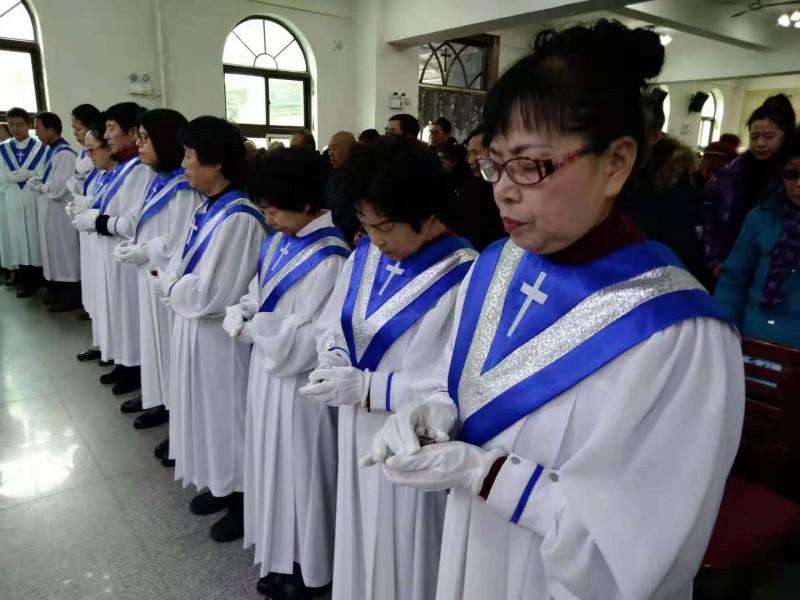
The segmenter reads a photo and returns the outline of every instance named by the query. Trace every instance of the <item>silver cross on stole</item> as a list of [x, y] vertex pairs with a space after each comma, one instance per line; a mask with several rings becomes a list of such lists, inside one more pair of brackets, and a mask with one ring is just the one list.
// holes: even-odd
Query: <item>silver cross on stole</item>
[[507, 337], [512, 336], [524, 316], [534, 301], [542, 305], [547, 301], [548, 295], [541, 291], [541, 285], [546, 277], [546, 273], [542, 271], [537, 278], [533, 286], [523, 281], [520, 291], [526, 296], [525, 300], [512, 324], [506, 333]]
[[404, 273], [404, 269], [400, 268], [401, 261], [399, 259], [395, 265], [388, 265], [384, 268], [389, 272], [389, 276], [379, 291], [378, 296], [382, 296], [387, 287], [395, 275], [401, 275]]

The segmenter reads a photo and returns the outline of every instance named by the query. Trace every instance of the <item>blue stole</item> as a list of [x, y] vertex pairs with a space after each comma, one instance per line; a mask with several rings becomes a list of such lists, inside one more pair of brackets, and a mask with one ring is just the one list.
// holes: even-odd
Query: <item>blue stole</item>
[[354, 253], [354, 262], [349, 286], [342, 309], [341, 322], [352, 364], [361, 369], [375, 370], [388, 349], [450, 290], [462, 281], [477, 255], [466, 240], [453, 236], [446, 236], [424, 247], [413, 256], [395, 265], [365, 238], [359, 242]]
[[134, 242], [138, 241], [138, 236], [143, 225], [153, 217], [167, 205], [172, 198], [181, 190], [185, 190], [190, 188], [188, 181], [181, 177], [184, 172], [184, 168], [179, 168], [169, 173], [163, 174], [158, 174], [150, 183], [146, 192], [141, 214], [137, 223], [134, 238]]
[[[243, 202], [248, 200], [248, 196], [242, 190], [233, 190], [221, 196], [209, 209], [207, 199], [198, 209], [193, 218], [193, 224], [189, 232], [182, 254], [182, 258], [186, 263], [182, 275], [192, 273], [205, 252], [210, 241], [219, 226], [230, 216], [237, 213], [243, 213], [248, 214], [255, 218], [264, 229], [266, 229], [266, 222], [261, 212], [248, 203]], [[203, 230], [208, 230], [203, 239], [197, 243]]]
[[[37, 145], [37, 140], [32, 138], [24, 150], [19, 149], [13, 137], [9, 142], [0, 144], [0, 155], [11, 172], [21, 169], [24, 165], [35, 145]], [[28, 166], [28, 170], [35, 170], [48, 148], [42, 143]], [[20, 189], [24, 188], [26, 182], [16, 182]], [[23, 154], [22, 160], [19, 159], [18, 153]], [[7, 152], [10, 147], [11, 153]]]
[[74, 156], [78, 153], [62, 138], [48, 147], [45, 156], [45, 169], [43, 177], [43, 183], [47, 182], [52, 171], [52, 159], [58, 154], [65, 151], [71, 152]]
[[658, 332], [683, 321], [700, 317], [724, 319], [715, 302], [666, 246], [653, 242], [638, 242], [582, 266], [555, 265], [545, 257], [518, 249], [509, 239], [492, 244], [477, 260], [466, 292], [449, 371], [448, 388], [459, 409], [462, 426], [459, 439], [480, 446], [586, 378], [628, 350]]
[[349, 257], [350, 250], [340, 230], [335, 227], [324, 227], [302, 237], [289, 236], [276, 232], [267, 238], [260, 249], [258, 261], [258, 272], [264, 297], [259, 312], [272, 312], [280, 299], [290, 288], [329, 256]]
[[111, 171], [111, 175], [112, 181], [101, 196], [97, 200], [92, 208], [99, 210], [99, 214], [104, 214], [110, 202], [121, 187], [129, 175], [137, 165], [142, 164], [137, 155], [125, 161], [117, 164]]
[[84, 179], [83, 184], [83, 195], [86, 196], [90, 188], [92, 181], [97, 177], [100, 172], [100, 170], [95, 167], [90, 171]]

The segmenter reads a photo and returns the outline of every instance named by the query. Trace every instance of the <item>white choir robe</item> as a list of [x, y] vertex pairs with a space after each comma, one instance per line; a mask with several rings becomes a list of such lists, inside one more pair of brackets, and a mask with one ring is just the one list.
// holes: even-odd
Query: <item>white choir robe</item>
[[74, 151], [67, 150], [54, 153], [51, 163], [52, 167], [47, 181], [41, 186], [37, 198], [40, 248], [45, 279], [58, 282], [80, 282], [80, 250], [78, 234], [72, 224], [72, 220], [65, 210], [66, 204], [72, 200], [72, 194], [67, 187], [67, 183], [74, 173], [76, 155]]
[[[97, 234], [99, 261], [102, 265], [105, 284], [96, 296], [96, 313], [98, 340], [103, 360], [111, 360], [128, 367], [140, 365], [138, 270], [135, 265], [121, 263], [113, 258], [112, 254], [120, 241], [120, 237]], [[111, 199], [104, 213], [110, 216], [109, 226], [113, 217], [125, 215], [141, 206], [147, 186], [152, 176], [152, 169], [142, 164], [137, 164], [130, 172], [122, 185]]]
[[[738, 447], [743, 415], [743, 366], [739, 340], [732, 327], [713, 319], [699, 318], [678, 323], [651, 336], [484, 444], [510, 454], [494, 482], [487, 502], [463, 489], [451, 490], [448, 498], [436, 600], [526, 600], [530, 598], [626, 600], [690, 600], [692, 583], [713, 529], [726, 477]], [[469, 275], [461, 284], [453, 333], [442, 361], [434, 368], [441, 390], [433, 397], [452, 402], [446, 395], [449, 365], [453, 352], [453, 338], [461, 316]], [[510, 522], [538, 463], [545, 466], [522, 510], [518, 524]], [[671, 471], [664, 463], [682, 466]]]
[[[273, 312], [281, 316], [280, 327], [266, 326], [258, 318], [258, 310], [265, 299], [259, 275], [252, 279], [248, 293], [239, 304], [247, 318], [252, 319], [251, 334], [254, 341], [247, 392], [247, 425], [245, 441], [245, 549], [255, 543], [255, 563], [261, 563], [261, 576], [271, 572], [292, 574], [294, 561], [301, 565], [304, 582], [311, 587], [320, 587], [331, 583], [332, 572], [336, 494], [337, 437], [335, 409], [315, 403], [296, 391], [308, 382], [308, 374], [317, 364], [316, 340], [319, 332], [315, 327], [319, 315], [334, 287], [345, 260], [342, 256], [333, 255], [326, 258], [287, 290], [278, 301]], [[326, 211], [297, 234], [300, 238], [325, 227], [334, 227], [330, 213]]]
[[[374, 436], [387, 419], [386, 405], [396, 410], [406, 398], [434, 389], [437, 381], [424, 376], [445, 350], [458, 288], [454, 286], [440, 298], [437, 304], [400, 336], [383, 355], [373, 376], [370, 393], [371, 413], [358, 406], [339, 407], [337, 502], [333, 587], [333, 599], [338, 600], [429, 600], [435, 591], [446, 498], [445, 492], [421, 492], [409, 487], [395, 486], [382, 476], [380, 469], [358, 467], [359, 459], [370, 452]], [[318, 351], [323, 351], [332, 344], [340, 348], [347, 348], [341, 325], [341, 315], [352, 272], [354, 254], [344, 266], [336, 287], [321, 318], [320, 327], [326, 332], [321, 336]], [[394, 372], [389, 402], [386, 398], [387, 375]]]
[[[0, 178], [5, 184], [1, 191], [2, 211], [5, 217], [0, 252], [3, 267], [14, 269], [22, 265], [33, 266], [41, 266], [41, 259], [36, 200], [36, 193], [24, 186], [20, 188], [17, 184], [8, 179], [10, 171], [4, 160], [0, 160]], [[22, 168], [33, 171], [38, 176], [42, 175], [44, 168], [44, 157], [40, 159], [34, 169], [29, 168], [42, 146], [41, 142], [30, 137], [23, 142], [15, 142], [20, 149], [27, 149], [29, 144], [34, 144]], [[10, 145], [10, 140], [2, 143]]]
[[[93, 311], [92, 285], [91, 281], [92, 275], [90, 266], [91, 262], [89, 243], [90, 232], [78, 232], [80, 263], [81, 299], [84, 310], [91, 315]], [[88, 195], [90, 190], [84, 189], [87, 177], [93, 168], [93, 163], [84, 148], [75, 159], [75, 166], [73, 175], [67, 183], [67, 188], [73, 195], [73, 201], [79, 197], [83, 197], [85, 191]]]
[[244, 490], [244, 440], [250, 347], [230, 338], [221, 327], [226, 307], [235, 304], [246, 292], [255, 273], [259, 250], [265, 236], [264, 227], [254, 218], [242, 212], [228, 217], [217, 229], [193, 272], [182, 276], [181, 250], [174, 255], [164, 276], [172, 279], [180, 277], [174, 284], [166, 300], [174, 312], [170, 351], [169, 388], [170, 410], [170, 457], [176, 459], [175, 480], [183, 480], [184, 487], [193, 484], [199, 489], [206, 487], [217, 497]]

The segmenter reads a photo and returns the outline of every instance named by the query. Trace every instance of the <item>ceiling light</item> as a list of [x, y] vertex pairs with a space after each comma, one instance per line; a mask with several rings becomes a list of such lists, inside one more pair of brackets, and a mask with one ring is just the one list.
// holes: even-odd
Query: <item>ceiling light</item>
[[673, 38], [670, 35], [666, 34], [662, 34], [658, 37], [660, 37], [660, 41], [663, 46], [666, 46], [670, 44]]
[[800, 21], [800, 10], [795, 10], [790, 16], [790, 20], [794, 22]]
[[789, 27], [792, 25], [792, 21], [789, 15], [787, 14], [783, 14], [778, 18], [777, 23], [778, 25], [784, 27]]
[[794, 27], [798, 29], [800, 29], [800, 21], [796, 21], [794, 24]]

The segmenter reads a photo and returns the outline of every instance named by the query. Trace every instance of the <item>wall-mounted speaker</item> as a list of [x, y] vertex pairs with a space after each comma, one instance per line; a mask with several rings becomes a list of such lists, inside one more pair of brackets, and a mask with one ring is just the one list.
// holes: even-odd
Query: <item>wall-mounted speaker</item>
[[688, 109], [689, 113], [700, 113], [705, 103], [709, 96], [707, 93], [701, 92], [696, 92], [691, 98]]

